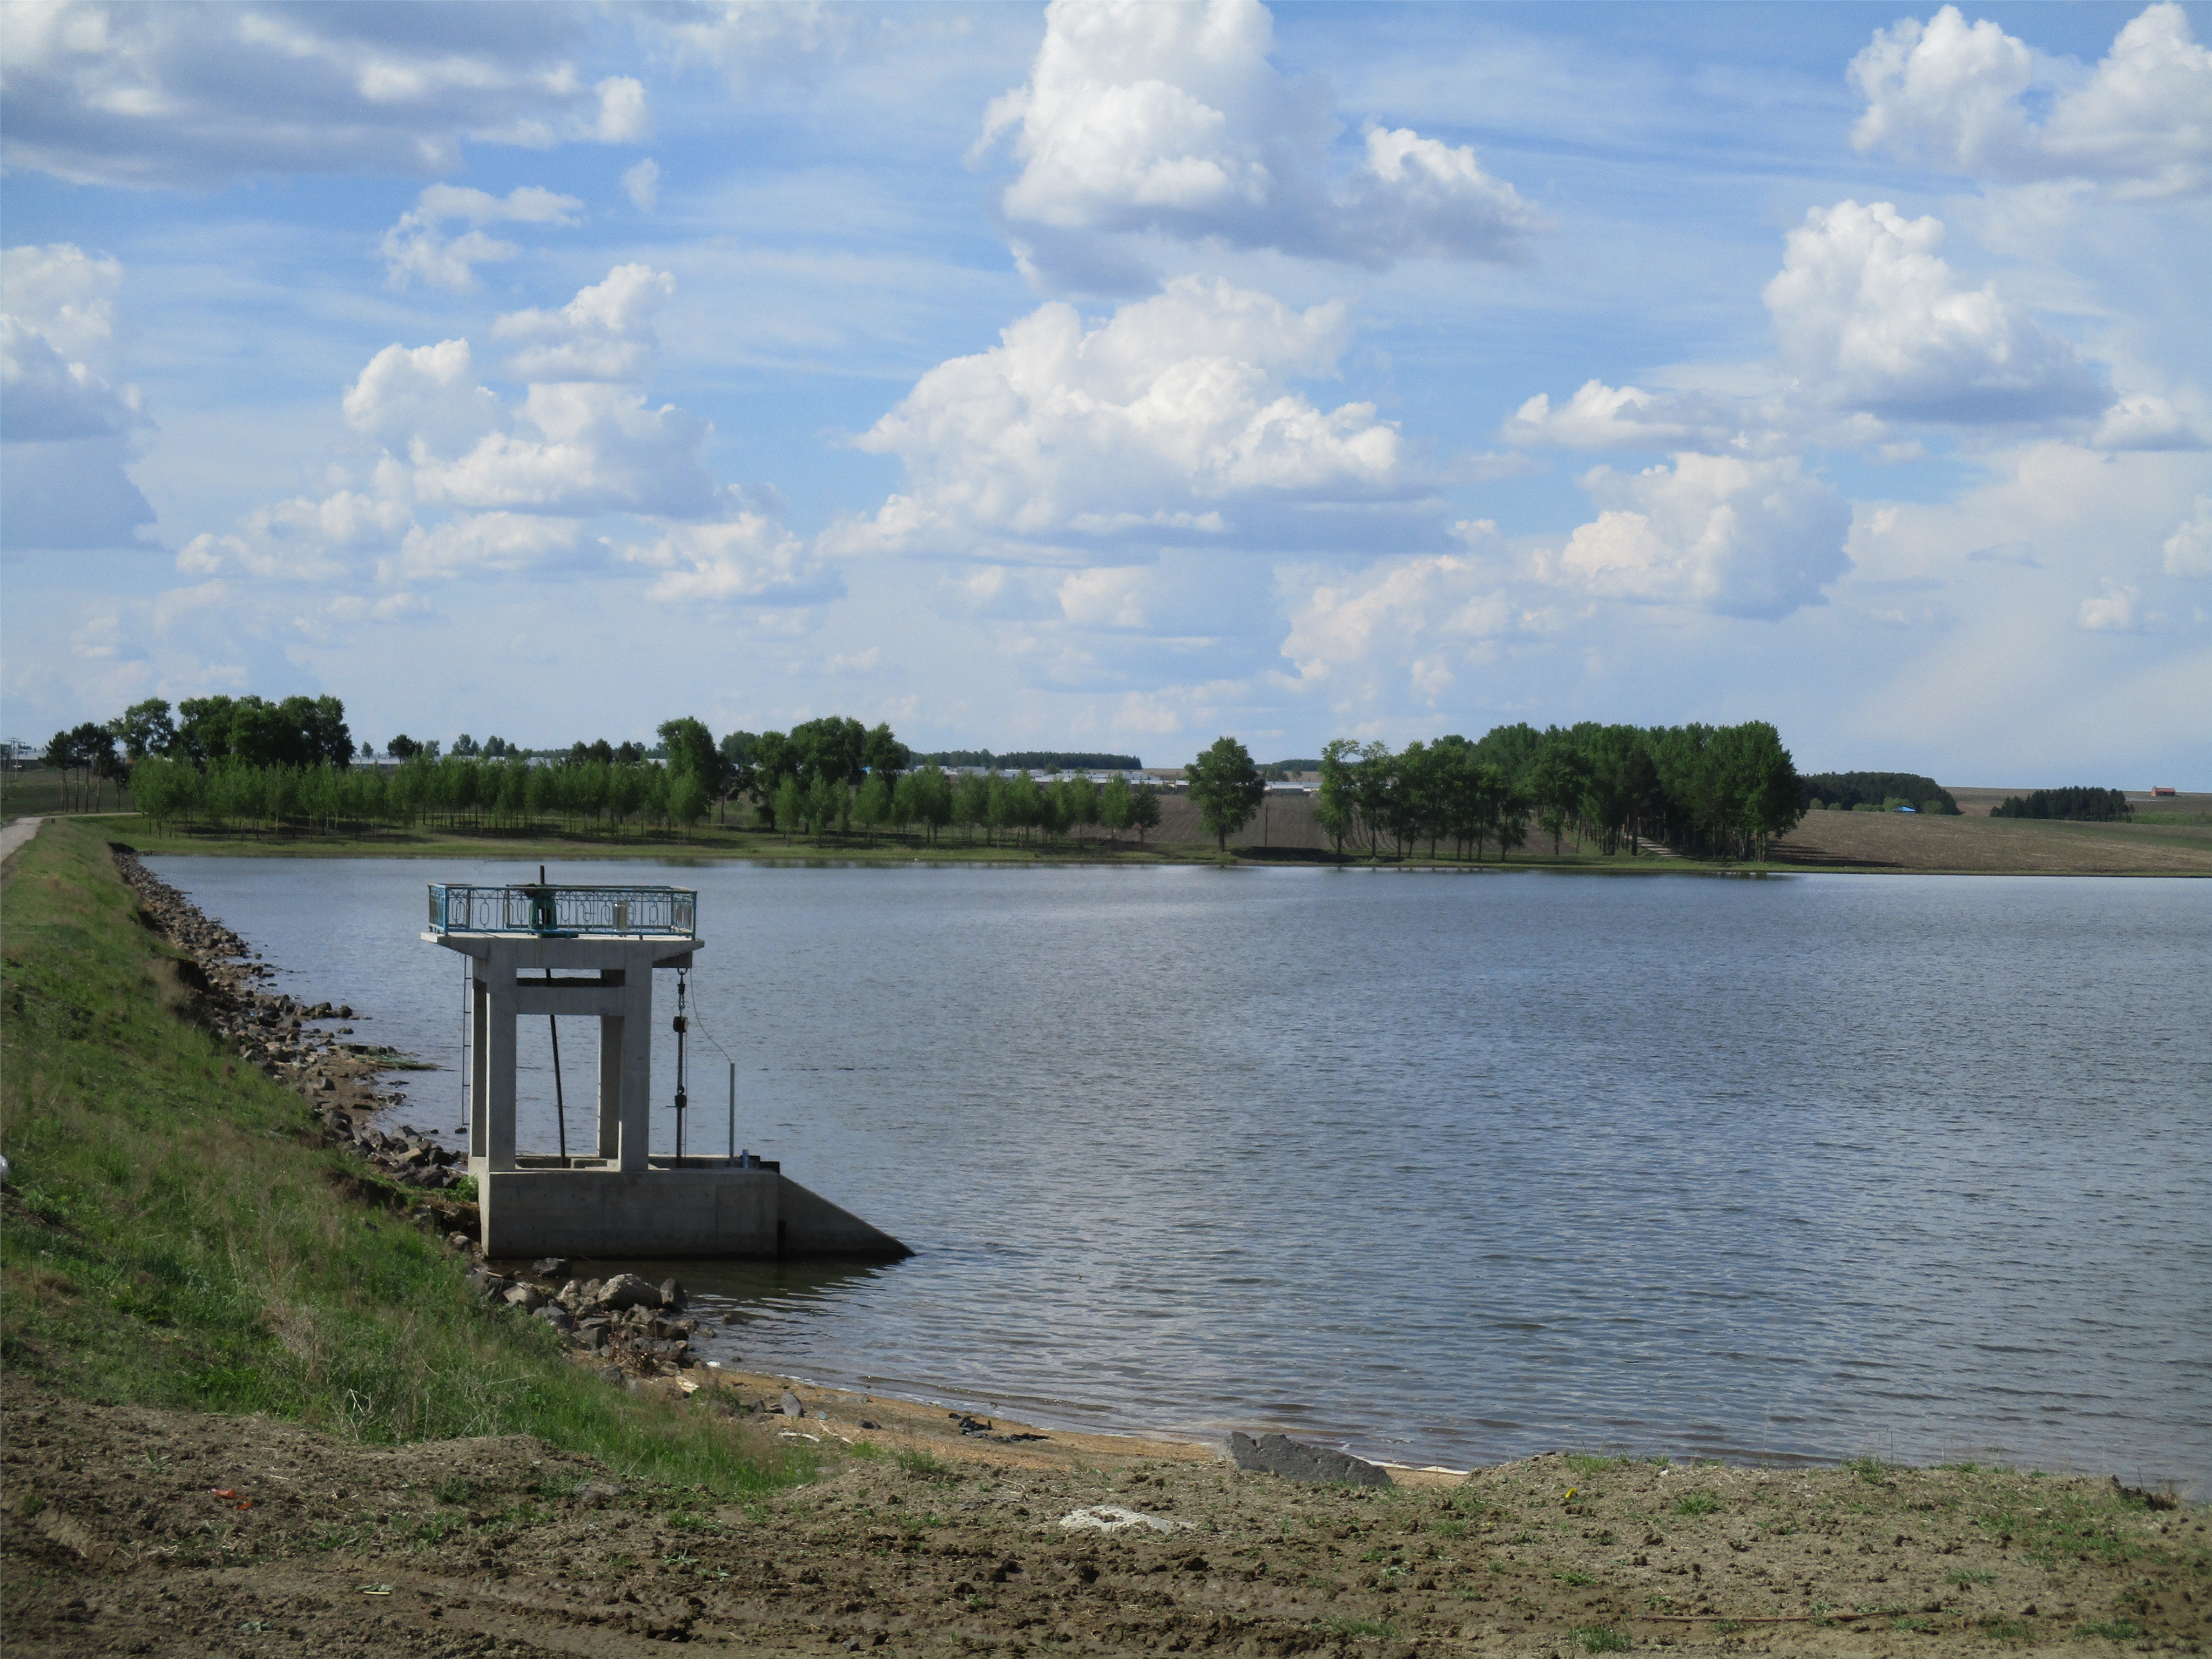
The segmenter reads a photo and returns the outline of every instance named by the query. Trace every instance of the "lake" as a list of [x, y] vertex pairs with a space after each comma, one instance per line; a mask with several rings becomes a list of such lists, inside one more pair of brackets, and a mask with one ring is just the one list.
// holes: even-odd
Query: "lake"
[[[1554, 1448], [1759, 1460], [1995, 1461], [2205, 1485], [2212, 1448], [2212, 883], [2119, 879], [1623, 877], [1149, 867], [553, 866], [552, 878], [696, 886], [704, 949], [691, 976], [690, 1146], [722, 1151], [733, 1060], [738, 1142], [918, 1250], [892, 1267], [684, 1264], [696, 1305], [735, 1324], [704, 1346], [751, 1368], [1076, 1427], [1210, 1434], [1263, 1425], [1388, 1460], [1464, 1468]], [[461, 964], [422, 939], [425, 882], [532, 877], [513, 863], [167, 858], [152, 866], [280, 966], [276, 988], [362, 1010], [358, 1034], [450, 1068], [403, 1076], [408, 1122], [459, 1139]], [[552, 1150], [557, 1135], [547, 1042], [525, 1022], [525, 1147]], [[659, 975], [656, 1137], [673, 1145], [673, 975]], [[593, 1030], [562, 1031], [572, 1133], [589, 1117]]]

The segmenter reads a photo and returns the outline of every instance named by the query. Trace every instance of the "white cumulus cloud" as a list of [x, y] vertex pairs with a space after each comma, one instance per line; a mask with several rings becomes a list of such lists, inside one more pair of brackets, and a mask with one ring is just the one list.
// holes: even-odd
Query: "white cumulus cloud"
[[715, 512], [720, 491], [701, 452], [711, 427], [700, 418], [673, 405], [651, 406], [642, 392], [583, 381], [532, 385], [508, 430], [488, 434], [470, 451], [449, 460], [422, 455], [414, 465], [414, 488], [422, 500], [477, 511], [497, 509], [567, 515], [614, 512], [688, 517]]
[[1319, 518], [1301, 530], [1285, 518], [1295, 507], [1380, 501], [1405, 495], [1408, 481], [1398, 431], [1363, 402], [1325, 410], [1284, 384], [1285, 375], [1331, 371], [1346, 336], [1346, 312], [1335, 303], [1296, 311], [1270, 296], [1192, 276], [1090, 327], [1071, 305], [1050, 302], [1004, 330], [997, 348], [939, 365], [858, 442], [863, 448], [900, 457], [908, 483], [872, 519], [832, 532], [840, 550], [906, 550], [975, 554], [1026, 543], [1036, 554], [1116, 538], [1139, 546], [1325, 533]]
[[1626, 475], [1601, 466], [1581, 481], [1602, 509], [1595, 521], [1579, 526], [1544, 572], [1554, 580], [1599, 597], [1689, 606], [1722, 615], [1772, 619], [1821, 601], [1821, 589], [1850, 568], [1844, 545], [1851, 519], [1850, 506], [1828, 483], [1807, 475], [1794, 456], [1759, 461], [1684, 452], [1674, 464]]
[[2194, 40], [2186, 13], [2179, 3], [2154, 3], [2122, 28], [2107, 57], [2086, 73], [2070, 63], [2044, 59], [1993, 21], [1968, 23], [1955, 6], [1946, 5], [1925, 23], [1908, 18], [1877, 33], [1850, 65], [1850, 77], [1867, 103], [1851, 136], [1862, 153], [1879, 149], [1954, 173], [2005, 183], [2073, 179], [2094, 181], [2124, 197], [2166, 197], [2201, 192], [2212, 185], [2212, 52]]
[[465, 140], [541, 148], [567, 140], [624, 143], [641, 141], [651, 131], [641, 86], [626, 76], [586, 84], [568, 54], [589, 47], [590, 13], [554, 3], [443, 7], [149, 5], [61, 0], [0, 7], [6, 163], [83, 184], [200, 189], [258, 174], [364, 172], [434, 175], [456, 167]]
[[1484, 660], [1497, 641], [1515, 634], [1547, 632], [1553, 619], [1516, 600], [1486, 562], [1463, 556], [1440, 555], [1398, 559], [1294, 590], [1290, 603], [1291, 628], [1280, 649], [1307, 682], [1332, 681], [1349, 695], [1371, 695], [1386, 681], [1395, 681], [1431, 702], [1450, 687], [1466, 664]]
[[1484, 172], [1471, 149], [1376, 124], [1365, 131], [1363, 156], [1344, 167], [1331, 155], [1340, 125], [1320, 84], [1288, 82], [1272, 62], [1273, 19], [1258, 0], [1206, 0], [1198, 4], [1158, 4], [1142, 0], [1054, 0], [1029, 80], [992, 103], [981, 149], [1009, 134], [1022, 169], [1001, 200], [1030, 264], [1080, 287], [1128, 280], [1128, 259], [1105, 240], [1139, 232], [1387, 267], [1414, 255], [1496, 260], [1521, 258], [1538, 218], [1510, 185]]
[[1945, 227], [1932, 216], [1905, 220], [1891, 204], [1847, 202], [1813, 210], [1788, 237], [1784, 268], [1765, 289], [1784, 365], [1814, 398], [1878, 416], [1947, 422], [2032, 422], [2094, 415], [2108, 401], [2098, 378], [2066, 343], [2050, 335], [1990, 284], [1968, 288], [1940, 255]]
[[575, 519], [490, 511], [455, 518], [431, 526], [410, 526], [393, 557], [381, 563], [379, 574], [387, 581], [479, 576], [549, 575], [580, 573], [604, 566], [609, 556], [604, 544], [584, 534], [580, 522]]
[[2194, 450], [2212, 447], [2201, 422], [2177, 408], [2168, 398], [2153, 393], [2122, 398], [2106, 410], [2091, 441], [2094, 447], [2106, 451]]
[[625, 193], [633, 204], [641, 213], [650, 215], [658, 209], [660, 168], [654, 158], [647, 157], [623, 173], [622, 181]]
[[718, 521], [672, 526], [657, 539], [624, 550], [624, 557], [646, 568], [659, 572], [649, 591], [654, 599], [671, 603], [708, 601], [757, 606], [794, 606], [824, 603], [844, 594], [842, 580], [817, 558], [811, 549], [770, 514], [746, 509]]
[[[386, 264], [386, 280], [392, 287], [404, 289], [416, 277], [430, 286], [458, 293], [471, 291], [477, 286], [473, 265], [514, 259], [521, 250], [515, 245], [493, 237], [483, 229], [485, 225], [505, 222], [564, 226], [574, 224], [583, 204], [579, 199], [537, 186], [521, 186], [502, 198], [474, 189], [434, 184], [422, 191], [417, 204], [386, 232], [378, 250]], [[445, 227], [458, 221], [471, 228], [456, 237], [447, 234]]]
[[2166, 574], [2184, 579], [2212, 579], [2212, 496], [2199, 495], [2195, 499], [2192, 516], [2180, 524], [2163, 544], [2163, 566]]
[[148, 424], [137, 387], [113, 380], [113, 303], [124, 271], [112, 258], [88, 255], [73, 244], [21, 245], [0, 254], [0, 288], [7, 309], [0, 314], [0, 465], [6, 510], [0, 516], [0, 543], [10, 550], [68, 550], [132, 545], [139, 527], [154, 520], [152, 508], [127, 473], [136, 435]]
[[1554, 407], [1548, 395], [1541, 392], [1526, 401], [1503, 425], [1501, 434], [1508, 442], [1523, 447], [1552, 446], [1584, 450], [1720, 448], [1764, 442], [1746, 431], [1745, 420], [1753, 411], [1742, 401], [1670, 391], [1651, 392], [1632, 386], [1615, 387], [1591, 379], [1565, 403]]
[[405, 498], [404, 477], [394, 469], [386, 469], [374, 494], [343, 489], [325, 498], [298, 497], [250, 510], [232, 533], [203, 533], [191, 539], [177, 556], [177, 568], [185, 575], [206, 578], [242, 575], [270, 580], [318, 582], [342, 580], [358, 572], [364, 556], [393, 547], [412, 523], [412, 504]]
[[474, 445], [485, 433], [504, 426], [507, 416], [496, 395], [477, 381], [471, 350], [466, 339], [454, 339], [424, 347], [387, 346], [376, 354], [343, 397], [343, 410], [349, 426], [411, 460], [459, 454]]
[[532, 381], [605, 381], [641, 382], [651, 377], [657, 362], [658, 339], [652, 321], [663, 301], [675, 292], [674, 277], [639, 263], [617, 266], [602, 283], [581, 289], [568, 305], [554, 311], [532, 309], [497, 318], [493, 331], [498, 338], [521, 343], [507, 367], [517, 378]]
[[2138, 607], [2139, 588], [2107, 580], [2100, 595], [2082, 599], [2078, 608], [2078, 624], [2082, 629], [2095, 632], [2131, 632], [2140, 630], [2143, 620]]

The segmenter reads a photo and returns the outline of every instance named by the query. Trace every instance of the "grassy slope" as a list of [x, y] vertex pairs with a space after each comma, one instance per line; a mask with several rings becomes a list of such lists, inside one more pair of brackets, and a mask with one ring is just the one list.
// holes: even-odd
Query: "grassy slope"
[[94, 825], [51, 823], [10, 863], [7, 881], [0, 1039], [0, 1136], [11, 1167], [0, 1223], [1, 1353], [9, 1369], [66, 1390], [107, 1400], [282, 1415], [373, 1443], [526, 1431], [634, 1475], [732, 1492], [761, 1490], [801, 1471], [762, 1467], [668, 1401], [621, 1394], [565, 1361], [550, 1328], [479, 1305], [464, 1286], [462, 1263], [414, 1223], [337, 1189], [362, 1172], [316, 1138], [302, 1101], [238, 1062], [209, 1033], [182, 1018], [185, 999], [171, 952], [144, 928]]

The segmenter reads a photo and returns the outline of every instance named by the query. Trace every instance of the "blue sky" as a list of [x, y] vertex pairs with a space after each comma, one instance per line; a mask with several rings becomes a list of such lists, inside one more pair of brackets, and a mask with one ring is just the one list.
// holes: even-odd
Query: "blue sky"
[[337, 692], [362, 737], [495, 732], [532, 745], [643, 733], [673, 713], [757, 730], [836, 711], [890, 722], [917, 745], [1112, 748], [1175, 764], [1226, 731], [1271, 759], [1344, 735], [1398, 741], [1507, 721], [1776, 720], [1803, 767], [1919, 769], [1954, 782], [2212, 785], [2212, 334], [2201, 321], [2212, 175], [2212, 15], [2200, 7], [1607, 6], [223, 6], [10, 5], [2, 14], [7, 321], [0, 536], [6, 734], [30, 738], [155, 694]]

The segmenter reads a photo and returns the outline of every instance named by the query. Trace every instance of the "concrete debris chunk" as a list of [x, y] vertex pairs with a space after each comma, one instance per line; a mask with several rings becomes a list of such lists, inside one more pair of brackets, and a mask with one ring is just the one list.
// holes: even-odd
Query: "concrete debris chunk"
[[1394, 1485], [1387, 1471], [1376, 1465], [1340, 1451], [1294, 1441], [1277, 1432], [1255, 1437], [1242, 1431], [1232, 1431], [1227, 1443], [1233, 1461], [1240, 1470], [1267, 1473], [1300, 1480], [1385, 1487]]
[[1119, 1506], [1103, 1505], [1079, 1509], [1061, 1517], [1059, 1525], [1068, 1531], [1092, 1530], [1110, 1534], [1142, 1529], [1158, 1534], [1170, 1534], [1179, 1529], [1194, 1529], [1192, 1522], [1143, 1513]]
[[800, 1419], [805, 1415], [804, 1407], [794, 1395], [787, 1391], [781, 1396], [781, 1410], [783, 1414], [791, 1419]]

